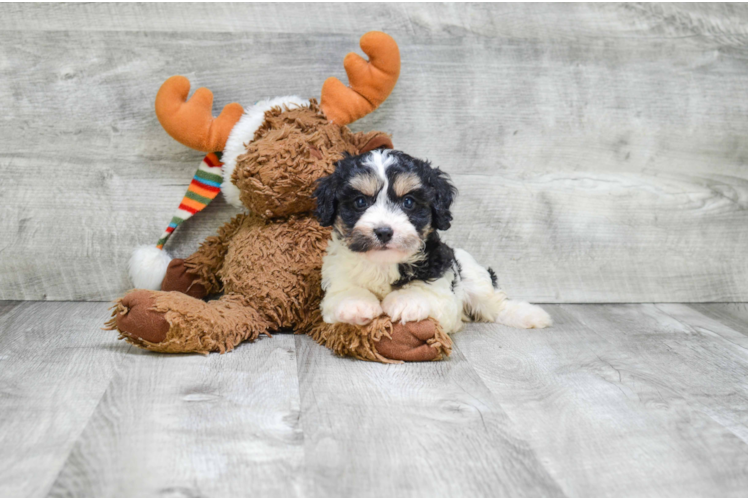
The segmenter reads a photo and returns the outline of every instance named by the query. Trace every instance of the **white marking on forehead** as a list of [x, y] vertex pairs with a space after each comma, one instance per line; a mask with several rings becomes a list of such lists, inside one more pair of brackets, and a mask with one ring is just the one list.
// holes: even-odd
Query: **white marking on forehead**
[[364, 162], [365, 165], [374, 170], [381, 179], [387, 182], [386, 172], [387, 168], [395, 162], [395, 158], [391, 157], [388, 151], [384, 150], [375, 150], [370, 153], [368, 157]]
[[371, 152], [363, 163], [374, 171], [378, 177], [382, 180], [382, 186], [377, 197], [376, 204], [379, 205], [384, 205], [388, 203], [387, 195], [388, 185], [388, 179], [386, 175], [386, 171], [388, 167], [395, 163], [395, 158], [390, 156], [388, 150], [376, 150]]

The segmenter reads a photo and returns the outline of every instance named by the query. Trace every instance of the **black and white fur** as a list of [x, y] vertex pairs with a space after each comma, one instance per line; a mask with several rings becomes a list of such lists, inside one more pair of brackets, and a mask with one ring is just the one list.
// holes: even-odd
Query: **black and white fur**
[[451, 248], [440, 240], [437, 230], [447, 230], [451, 224], [450, 207], [457, 192], [445, 173], [426, 162], [395, 150], [376, 150], [355, 157], [349, 156], [338, 162], [334, 173], [320, 180], [314, 195], [317, 201], [316, 215], [321, 225], [334, 227], [322, 268], [322, 285], [325, 295], [321, 305], [324, 321], [331, 323], [341, 322], [363, 325], [385, 312], [394, 321], [409, 322], [434, 317], [449, 334], [460, 330], [464, 321], [490, 321], [521, 328], [543, 328], [552, 324], [549, 315], [540, 307], [523, 302], [512, 301], [498, 288], [495, 272], [481, 266], [464, 250]]

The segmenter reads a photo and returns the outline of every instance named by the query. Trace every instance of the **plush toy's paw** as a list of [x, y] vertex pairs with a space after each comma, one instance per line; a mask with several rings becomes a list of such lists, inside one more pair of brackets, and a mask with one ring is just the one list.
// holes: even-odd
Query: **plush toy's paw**
[[170, 327], [165, 317], [165, 313], [154, 311], [155, 299], [153, 292], [146, 290], [136, 290], [124, 296], [120, 301], [121, 305], [115, 319], [116, 328], [124, 335], [137, 340], [142, 340], [153, 343], [161, 343], [166, 337]]
[[335, 309], [335, 313], [334, 322], [347, 323], [357, 325], [365, 325], [371, 322], [374, 318], [379, 317], [382, 313], [382, 309], [378, 301], [351, 298], [342, 300]]
[[420, 294], [412, 292], [401, 292], [397, 291], [391, 293], [385, 297], [382, 303], [382, 310], [389, 316], [393, 322], [407, 323], [420, 321], [429, 317], [431, 306], [428, 300]]
[[529, 329], [536, 328], [545, 328], [552, 325], [552, 320], [549, 314], [540, 307], [526, 302], [507, 301], [505, 307], [499, 314], [496, 321], [505, 325], [517, 328]]
[[172, 259], [169, 264], [161, 286], [161, 291], [177, 291], [199, 299], [204, 298], [207, 294], [206, 288], [201, 284], [196, 282], [198, 276], [188, 271], [184, 259]]
[[376, 345], [376, 349], [379, 354], [391, 360], [414, 361], [433, 361], [449, 355], [451, 351], [451, 341], [443, 332], [438, 331], [436, 322], [430, 318], [419, 322], [401, 323], [393, 323], [392, 338], [383, 337]]

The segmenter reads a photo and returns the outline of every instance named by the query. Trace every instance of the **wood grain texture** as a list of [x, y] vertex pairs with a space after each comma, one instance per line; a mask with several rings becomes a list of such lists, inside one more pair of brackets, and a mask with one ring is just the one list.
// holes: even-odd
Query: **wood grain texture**
[[5, 303], [0, 306], [0, 451], [0, 497], [45, 496], [97, 406], [117, 368], [130, 348], [111, 334], [102, 332], [100, 326], [108, 315], [107, 303]]
[[158, 355], [135, 349], [100, 329], [107, 303], [0, 302], [0, 496], [490, 496], [744, 496], [748, 486], [748, 325], [746, 304], [571, 305], [547, 306], [556, 323], [550, 330], [526, 331], [475, 323], [456, 335], [454, 356], [442, 362], [389, 366], [339, 358], [306, 337], [281, 334], [243, 345], [228, 355]]
[[559, 5], [551, 4], [489, 5], [473, 3], [453, 4], [448, 3], [416, 5], [405, 3], [384, 5], [352, 4], [295, 4], [293, 8], [271, 3], [247, 5], [216, 3], [215, 4], [145, 5], [108, 5], [86, 4], [66, 6], [49, 5], [29, 7], [21, 4], [6, 4], [0, 23], [0, 29], [30, 31], [160, 31], [294, 33], [311, 34], [343, 33], [359, 36], [363, 30], [390, 29], [408, 33], [453, 36], [471, 32], [486, 37], [513, 37], [525, 39], [584, 36], [610, 36], [610, 30], [625, 22], [631, 22], [629, 34], [645, 36], [654, 31], [654, 36], [663, 37], [704, 32], [740, 43], [748, 34], [743, 20], [748, 8], [740, 4], [723, 4], [719, 6], [655, 4], [644, 5], [628, 4], [589, 5], [569, 3]]
[[0, 318], [10, 312], [10, 311], [23, 304], [23, 302], [17, 301], [0, 301]]
[[299, 422], [299, 398], [293, 335], [278, 335], [271, 339], [264, 338], [252, 344], [246, 343], [227, 355], [159, 355], [136, 349], [122, 365], [73, 449], [50, 491], [50, 496], [119, 496], [142, 497], [180, 496], [194, 497], [271, 496], [299, 496], [304, 455], [302, 431]]
[[494, 325], [472, 325], [455, 337], [458, 347], [513, 420], [566, 494], [573, 496], [743, 496], [748, 487], [748, 440], [746, 436], [748, 408], [748, 354], [742, 334], [683, 305], [549, 306], [555, 324], [550, 330], [520, 331]]
[[691, 307], [704, 315], [716, 320], [724, 324], [734, 330], [748, 337], [748, 304], [744, 303], [713, 303], [709, 304], [692, 304]]
[[455, 353], [447, 362], [409, 364], [389, 366], [338, 358], [306, 336], [296, 336], [305, 454], [307, 495], [327, 497], [456, 496], [462, 497], [531, 496], [558, 496], [562, 493], [525, 442], [517, 437], [513, 424], [481, 380], [460, 355]]
[[[393, 133], [396, 147], [429, 159], [452, 174], [462, 193], [455, 207], [455, 225], [446, 236], [497, 269], [502, 285], [517, 298], [551, 302], [748, 301], [748, 265], [743, 257], [748, 247], [748, 85], [748, 8], [744, 5], [609, 4], [521, 5], [271, 5], [267, 4], [227, 5], [46, 5], [4, 4], [0, 8], [0, 133], [5, 147], [0, 155], [0, 235], [0, 299], [103, 300], [121, 295], [129, 286], [125, 266], [134, 245], [156, 241], [182, 197], [201, 156], [173, 142], [161, 129], [152, 111], [154, 95], [165, 78], [178, 72], [215, 91], [217, 109], [234, 99], [248, 105], [263, 97], [292, 93], [316, 97], [326, 76], [343, 76], [342, 59], [367, 29], [385, 29], [401, 46], [403, 67], [397, 88], [381, 109], [353, 126], [357, 130], [380, 129]], [[171, 249], [183, 257], [235, 212], [220, 200], [177, 231]]]

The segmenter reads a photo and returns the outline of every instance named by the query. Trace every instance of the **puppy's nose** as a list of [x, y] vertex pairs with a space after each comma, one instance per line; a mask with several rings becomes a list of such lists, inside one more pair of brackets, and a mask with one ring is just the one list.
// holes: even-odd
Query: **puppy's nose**
[[389, 242], [393, 235], [393, 229], [387, 226], [383, 226], [374, 229], [373, 231], [376, 236], [380, 242], [385, 243]]

